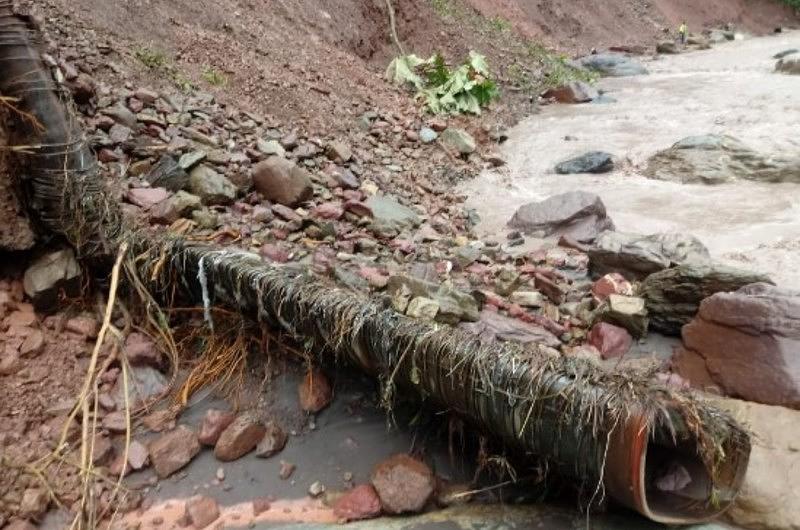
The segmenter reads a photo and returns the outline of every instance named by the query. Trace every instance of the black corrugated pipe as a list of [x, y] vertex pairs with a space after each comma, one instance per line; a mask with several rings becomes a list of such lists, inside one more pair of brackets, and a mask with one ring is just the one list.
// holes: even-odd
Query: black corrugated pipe
[[[740, 489], [750, 454], [750, 437], [728, 415], [686, 393], [678, 392], [628, 372], [608, 372], [584, 360], [561, 356], [545, 347], [484, 344], [472, 335], [451, 328], [410, 319], [373, 300], [281, 268], [265, 265], [259, 257], [242, 251], [192, 245], [179, 239], [160, 239], [122, 230], [118, 208], [104, 191], [92, 156], [72, 115], [54, 85], [31, 40], [30, 27], [12, 13], [9, 1], [0, 1], [0, 93], [18, 99], [18, 109], [31, 114], [46, 130], [41, 130], [17, 113], [18, 137], [33, 147], [25, 156], [34, 211], [46, 227], [65, 236], [89, 257], [114, 252], [114, 243], [126, 236], [139, 258], [141, 277], [149, 280], [154, 291], [178, 283], [184, 293], [208, 307], [214, 304], [232, 308], [251, 318], [284, 330], [318, 353], [350, 362], [395, 388], [414, 393], [467, 419], [485, 432], [524, 453], [545, 458], [568, 474], [604, 489], [617, 500], [655, 521], [677, 524], [698, 522], [714, 517], [729, 507]], [[690, 483], [681, 489], [665, 487], [660, 479], [679, 468], [689, 475]], [[163, 256], [171, 262], [169, 267], [157, 266]]]

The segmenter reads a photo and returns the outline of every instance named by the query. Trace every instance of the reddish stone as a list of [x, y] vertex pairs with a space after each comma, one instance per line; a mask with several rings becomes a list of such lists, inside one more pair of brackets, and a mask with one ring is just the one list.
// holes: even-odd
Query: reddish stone
[[697, 316], [682, 328], [683, 347], [673, 359], [673, 370], [686, 379], [696, 388], [717, 389], [726, 395], [765, 404], [800, 409], [800, 292], [761, 283], [756, 283], [741, 288], [735, 292], [717, 293], [702, 301]]
[[243, 456], [253, 450], [264, 437], [266, 433], [266, 428], [262, 422], [252, 413], [244, 413], [235, 418], [233, 422], [222, 432], [215, 446], [214, 453], [215, 457], [222, 461], [233, 461]]
[[311, 211], [311, 215], [316, 218], [331, 220], [337, 220], [341, 218], [344, 213], [344, 211], [338, 203], [330, 202], [326, 202], [317, 206]]
[[187, 465], [199, 452], [201, 448], [196, 433], [186, 426], [181, 425], [150, 443], [148, 449], [153, 466], [159, 478], [165, 478]]
[[155, 367], [159, 367], [161, 359], [161, 353], [153, 340], [145, 334], [134, 332], [128, 335], [123, 348], [123, 352], [128, 361], [134, 365], [149, 365]]
[[385, 288], [388, 283], [389, 277], [388, 273], [389, 272], [372, 267], [366, 266], [361, 266], [359, 270], [359, 275], [366, 280], [373, 287], [379, 289]]
[[108, 163], [120, 161], [123, 156], [112, 150], [107, 148], [102, 148], [98, 153], [98, 160], [104, 163]]
[[343, 522], [370, 519], [377, 517], [381, 514], [381, 502], [373, 486], [368, 484], [364, 484], [356, 487], [345, 494], [336, 501], [333, 507], [334, 515]]
[[389, 513], [394, 514], [420, 512], [433, 494], [435, 482], [435, 478], [429, 467], [422, 462], [405, 454], [399, 454], [391, 457], [377, 465], [373, 473], [371, 482], [379, 497], [383, 509]]
[[607, 300], [611, 294], [616, 294], [628, 296], [633, 296], [633, 286], [620, 274], [615, 272], [606, 275], [596, 281], [592, 287], [592, 293], [595, 299], [599, 302], [603, 302]]
[[345, 210], [356, 215], [360, 217], [373, 217], [373, 212], [371, 208], [359, 200], [349, 200], [345, 202], [344, 207]]
[[599, 350], [604, 359], [619, 357], [625, 354], [630, 348], [632, 344], [632, 337], [626, 329], [605, 322], [601, 322], [594, 325], [587, 337], [590, 344]]
[[318, 412], [328, 406], [332, 399], [332, 389], [327, 378], [321, 371], [315, 370], [311, 370], [306, 375], [298, 388], [299, 399], [301, 408], [305, 411], [314, 413]]
[[207, 446], [214, 446], [218, 440], [223, 431], [232, 423], [235, 418], [234, 414], [230, 412], [214, 409], [209, 409], [206, 413], [202, 421], [199, 431], [198, 438], [200, 443]]
[[272, 207], [272, 212], [278, 217], [286, 221], [291, 221], [302, 222], [302, 217], [293, 209], [288, 207], [281, 204], [274, 204]]
[[189, 500], [186, 505], [186, 512], [185, 516], [186, 520], [198, 530], [208, 527], [212, 523], [219, 518], [220, 513], [218, 504], [216, 500], [210, 497], [204, 496], [199, 496]]
[[536, 273], [534, 276], [534, 284], [535, 288], [547, 296], [554, 304], [559, 305], [565, 302], [565, 291], [561, 286], [551, 279], [540, 273]]
[[99, 330], [99, 325], [96, 319], [89, 317], [75, 317], [68, 320], [66, 324], [66, 329], [87, 339], [92, 339], [97, 337]]
[[259, 252], [262, 257], [268, 262], [281, 263], [285, 263], [289, 261], [290, 255], [289, 251], [275, 244], [265, 244], [260, 247]]
[[126, 199], [131, 203], [144, 209], [148, 209], [160, 202], [166, 199], [170, 196], [169, 192], [163, 188], [134, 188], [129, 190], [126, 195]]

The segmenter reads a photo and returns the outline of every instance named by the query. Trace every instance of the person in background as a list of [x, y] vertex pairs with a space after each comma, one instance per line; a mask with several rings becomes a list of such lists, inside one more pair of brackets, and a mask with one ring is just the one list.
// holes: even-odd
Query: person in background
[[687, 39], [688, 33], [688, 28], [685, 21], [684, 20], [679, 27], [678, 32], [681, 43], [681, 44], [685, 44]]

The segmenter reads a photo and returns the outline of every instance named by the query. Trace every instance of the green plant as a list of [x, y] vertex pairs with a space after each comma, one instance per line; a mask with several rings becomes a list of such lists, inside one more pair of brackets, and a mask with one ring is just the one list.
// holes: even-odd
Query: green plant
[[441, 16], [447, 16], [452, 15], [454, 11], [453, 0], [430, 0], [433, 8], [435, 12]]
[[797, 10], [800, 10], [800, 0], [782, 0], [782, 2], [791, 7]]
[[489, 27], [493, 30], [500, 33], [508, 31], [511, 29], [511, 24], [508, 20], [500, 16], [496, 16], [488, 19]]
[[398, 57], [393, 60], [387, 69], [386, 78], [393, 83], [412, 87], [416, 92], [416, 98], [422, 101], [429, 111], [436, 114], [451, 113], [464, 113], [481, 114], [481, 108], [486, 106], [494, 99], [499, 98], [499, 92], [495, 83], [490, 77], [489, 69], [485, 57], [471, 50], [468, 59], [454, 70], [449, 68], [441, 54], [436, 54], [426, 60], [412, 54]]
[[594, 73], [570, 64], [568, 57], [564, 55], [549, 51], [545, 47], [538, 43], [529, 43], [527, 47], [527, 55], [531, 58], [534, 63], [538, 65], [541, 71], [541, 75], [538, 88], [542, 89], [560, 86], [575, 81], [582, 81], [590, 83], [594, 83], [598, 76]]
[[226, 75], [215, 68], [210, 66], [208, 66], [203, 69], [202, 74], [203, 79], [210, 84], [214, 86], [224, 86], [228, 84], [228, 79]]
[[151, 69], [159, 69], [165, 67], [168, 63], [168, 59], [164, 52], [147, 46], [142, 46], [134, 49], [134, 55], [142, 64]]

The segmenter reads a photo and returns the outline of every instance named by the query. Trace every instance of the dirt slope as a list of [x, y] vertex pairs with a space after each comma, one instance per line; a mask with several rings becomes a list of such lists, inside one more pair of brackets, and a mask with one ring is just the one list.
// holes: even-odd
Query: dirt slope
[[648, 43], [662, 35], [664, 29], [675, 29], [684, 19], [692, 30], [730, 23], [743, 30], [757, 34], [769, 33], [779, 26], [796, 26], [798, 19], [791, 9], [775, 0], [705, 0], [701, 2], [694, 0], [618, 0], [612, 1], [570, 0], [469, 0], [470, 4], [486, 17], [500, 17], [512, 21], [516, 29], [528, 37], [542, 40], [549, 44], [563, 49], [582, 50], [593, 47], [600, 48], [614, 45]]

